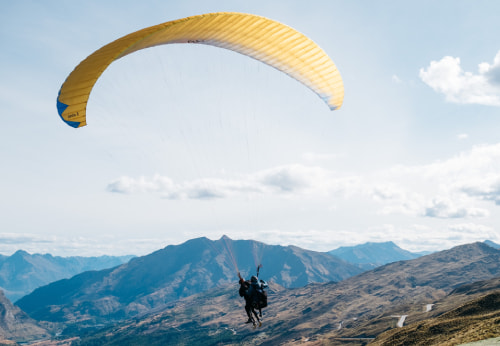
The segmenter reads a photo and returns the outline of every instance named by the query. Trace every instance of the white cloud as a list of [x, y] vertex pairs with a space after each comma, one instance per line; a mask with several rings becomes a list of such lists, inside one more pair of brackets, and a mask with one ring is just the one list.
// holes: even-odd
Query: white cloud
[[448, 229], [454, 231], [469, 234], [479, 235], [479, 240], [494, 239], [498, 238], [494, 231], [491, 227], [479, 224], [471, 223], [462, 223], [458, 224], [455, 224], [448, 226]]
[[445, 56], [439, 61], [431, 61], [427, 69], [421, 68], [419, 73], [421, 80], [436, 91], [445, 95], [447, 101], [451, 102], [469, 104], [478, 104], [496, 106], [500, 106], [500, 50], [495, 57], [493, 64], [484, 62], [479, 64], [478, 73], [476, 74], [470, 72], [464, 71], [460, 65], [460, 58], [456, 58], [449, 56]]
[[[390, 224], [375, 227], [366, 231], [364, 235], [369, 237], [370, 241], [378, 242], [391, 240], [404, 249], [411, 251], [437, 251], [450, 248], [457, 245], [470, 243], [478, 241], [483, 241], [488, 239], [496, 242], [500, 239], [499, 236], [491, 227], [474, 223], [459, 223], [443, 226], [432, 226], [419, 224], [408, 225], [407, 227], [401, 227]], [[349, 245], [355, 245], [355, 243]]]
[[402, 83], [402, 80], [396, 75], [392, 75], [392, 78], [391, 78], [394, 83], [398, 84]]
[[16, 251], [21, 249], [31, 254], [38, 253], [42, 254], [49, 253], [56, 256], [76, 256], [125, 255], [144, 255], [173, 242], [166, 237], [153, 239], [152, 238], [132, 239], [107, 235], [83, 237], [82, 236], [60, 235], [41, 235], [29, 233], [20, 234], [8, 233], [0, 233], [0, 253], [6, 255], [11, 255]]
[[125, 176], [118, 179], [110, 183], [107, 187], [109, 191], [119, 193], [131, 193], [144, 192], [167, 191], [173, 191], [175, 188], [175, 184], [170, 178], [162, 176], [156, 175], [151, 179], [149, 179], [142, 177], [135, 179]]
[[206, 178], [180, 182], [175, 182], [168, 177], [160, 176], [134, 178], [122, 177], [108, 185], [108, 191], [127, 194], [144, 193], [156, 193], [163, 198], [184, 200], [188, 199], [201, 200], [224, 199], [254, 196], [278, 196], [295, 199], [304, 197], [313, 198], [328, 198], [332, 205], [339, 205], [341, 199], [351, 199], [360, 203], [365, 199], [371, 202], [378, 215], [398, 214], [419, 217], [446, 219], [484, 218], [490, 215], [490, 211], [484, 208], [484, 201], [500, 205], [500, 143], [495, 145], [486, 145], [474, 147], [446, 160], [415, 166], [395, 166], [386, 170], [374, 172], [365, 172], [363, 176], [345, 175], [317, 166], [310, 166], [295, 164], [280, 166], [245, 175], [230, 175], [226, 172], [224, 178]]
[[376, 186], [371, 190], [372, 198], [376, 200], [383, 201], [399, 199], [403, 198], [405, 192], [400, 188], [390, 183], [386, 183], [384, 184], [380, 184]]
[[436, 198], [432, 200], [428, 206], [426, 206], [423, 212], [423, 216], [429, 217], [444, 218], [455, 218], [478, 217], [485, 217], [489, 215], [489, 213], [487, 210], [470, 206], [465, 203], [461, 204], [447, 198]]
[[258, 193], [263, 187], [245, 179], [223, 179], [207, 178], [179, 183], [177, 183], [168, 177], [159, 175], [156, 175], [151, 178], [145, 177], [140, 177], [136, 179], [131, 177], [123, 176], [107, 185], [107, 190], [111, 192], [127, 194], [146, 193], [156, 193], [167, 199], [208, 199], [223, 198], [239, 192], [252, 193]]
[[500, 205], [500, 173], [495, 176], [486, 177], [480, 181], [479, 179], [473, 182], [466, 184], [462, 187], [462, 191], [470, 196], [479, 198], [488, 201], [493, 201], [496, 205]]
[[4, 233], [0, 233], [0, 244], [4, 247], [8, 247], [12, 245], [16, 246], [20, 244], [31, 243], [35, 244], [46, 243], [51, 243], [54, 239], [51, 237], [44, 237], [39, 235], [31, 234]]
[[345, 157], [345, 154], [341, 154], [321, 153], [307, 152], [302, 155], [302, 158], [307, 161], [311, 162], [322, 161], [328, 161], [343, 157]]
[[369, 194], [373, 200], [381, 204], [379, 213], [384, 215], [397, 213], [407, 215], [437, 218], [471, 218], [486, 217], [490, 215], [489, 211], [478, 205], [483, 201], [491, 201], [500, 206], [500, 144], [477, 146], [448, 159], [424, 165], [412, 166], [396, 166], [384, 171], [379, 172], [369, 178], [374, 182], [370, 184], [365, 184]]
[[463, 134], [458, 134], [457, 137], [459, 140], [464, 140], [469, 138], [469, 135], [465, 133], [461, 133]]
[[243, 176], [237, 176], [230, 178], [206, 178], [178, 183], [168, 177], [156, 175], [151, 178], [143, 177], [135, 178], [124, 176], [108, 184], [107, 191], [126, 194], [145, 193], [156, 193], [167, 199], [205, 199], [224, 198], [241, 195], [258, 194], [300, 195], [314, 193], [323, 194], [327, 193], [334, 194], [346, 193], [357, 189], [358, 183], [355, 177], [342, 178], [336, 176], [334, 172], [320, 167], [314, 167], [295, 164], [291, 165], [280, 166]]
[[258, 174], [258, 181], [264, 185], [283, 192], [291, 192], [311, 187], [314, 182], [311, 178], [311, 175], [318, 177], [322, 175], [321, 169], [310, 169], [303, 166], [293, 165], [295, 166], [288, 166], [280, 167], [265, 171]]

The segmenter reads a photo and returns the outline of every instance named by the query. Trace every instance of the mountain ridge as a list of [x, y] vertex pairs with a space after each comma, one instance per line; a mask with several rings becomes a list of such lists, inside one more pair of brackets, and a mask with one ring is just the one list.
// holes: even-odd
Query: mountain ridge
[[[62, 257], [49, 254], [31, 254], [21, 249], [9, 256], [0, 255], [0, 287], [11, 301], [16, 301], [36, 288], [61, 279], [70, 278], [75, 275], [88, 270], [99, 270], [114, 267], [127, 261], [135, 256], [131, 255], [125, 256], [112, 256], [86, 257], [80, 256]], [[400, 248], [391, 241], [378, 243], [370, 242], [348, 247], [340, 247], [327, 253], [365, 270], [369, 270], [381, 265], [397, 261], [415, 258], [430, 253], [422, 252], [413, 253]], [[500, 245], [486, 239], [485, 244], [498, 249]]]
[[362, 272], [360, 269], [329, 254], [305, 250], [292, 246], [269, 245], [251, 240], [232, 240], [226, 237], [213, 241], [203, 237], [189, 240], [181, 245], [171, 245], [145, 256], [137, 257], [122, 265], [114, 268], [95, 272], [88, 272], [38, 288], [32, 293], [18, 300], [16, 304], [33, 317], [52, 321], [77, 320], [91, 318], [106, 321], [134, 316], [165, 305], [172, 301], [185, 297], [222, 285], [237, 282], [237, 271], [247, 277], [255, 273], [256, 265], [263, 261], [265, 265], [261, 273], [268, 280], [286, 287], [297, 287], [313, 282], [339, 281]]
[[0, 256], [0, 289], [2, 289], [9, 300], [14, 301], [31, 292], [36, 288], [61, 279], [71, 277], [86, 270], [98, 270], [116, 266], [129, 260], [132, 256], [113, 256], [83, 257], [79, 256], [65, 257], [53, 256], [49, 254], [30, 254], [23, 250], [18, 250], [10, 256]]

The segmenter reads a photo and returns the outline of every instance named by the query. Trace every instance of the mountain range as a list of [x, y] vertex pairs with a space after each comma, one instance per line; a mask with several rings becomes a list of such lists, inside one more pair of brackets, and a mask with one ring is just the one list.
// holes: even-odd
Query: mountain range
[[[500, 264], [500, 251], [482, 243], [474, 243], [460, 246], [411, 260], [395, 262], [362, 273], [339, 282], [315, 283], [302, 287], [287, 289], [271, 282], [269, 290], [269, 305], [264, 311], [264, 325], [256, 330], [245, 324], [244, 301], [238, 294], [238, 285], [234, 283], [172, 302], [163, 308], [90, 334], [80, 340], [79, 345], [110, 345], [135, 344], [162, 345], [167, 344], [212, 345], [245, 344], [274, 345], [278, 344], [337, 345], [365, 345], [370, 342], [386, 345], [403, 345], [414, 344], [410, 336], [412, 330], [419, 330], [413, 323], [433, 323], [431, 318], [441, 318], [442, 323], [432, 327], [422, 326], [435, 335], [440, 334], [443, 342], [454, 337], [456, 341], [472, 341], [489, 337], [496, 327], [480, 323], [481, 316], [495, 322], [500, 308], [496, 294], [499, 288]], [[470, 323], [480, 328], [473, 333], [465, 333], [468, 324], [465, 320], [460, 328], [453, 329], [445, 322], [468, 317]], [[407, 325], [409, 329], [408, 338], [382, 334], [387, 331], [397, 333], [407, 329], [397, 327]], [[487, 302], [493, 303], [486, 311], [477, 310]], [[437, 344], [424, 341], [431, 336], [423, 335], [421, 344]]]
[[49, 254], [30, 254], [22, 249], [9, 256], [4, 256], [0, 255], [0, 289], [4, 291], [5, 295], [9, 300], [14, 301], [31, 292], [36, 288], [64, 278], [69, 278], [81, 272], [92, 270], [99, 270], [114, 267], [130, 260], [133, 256], [123, 256], [117, 257], [111, 256], [89, 257], [65, 257], [53, 256]]
[[[85, 271], [106, 269], [122, 264], [135, 257], [131, 255], [125, 256], [75, 257], [60, 257], [47, 254], [30, 254], [22, 249], [10, 256], [0, 255], [0, 288], [11, 301], [15, 301], [37, 288], [58, 280], [71, 277]], [[391, 242], [384, 243], [368, 243], [350, 247], [343, 247], [330, 251], [329, 253], [364, 270], [370, 269], [391, 262], [415, 258], [421, 255], [404, 250]], [[497, 245], [491, 242], [490, 246]]]
[[[90, 271], [41, 287], [19, 301], [18, 305], [27, 311], [31, 318], [14, 306], [4, 296], [5, 304], [0, 298], [0, 337], [22, 341], [37, 339], [64, 329], [64, 335], [79, 338], [78, 344], [118, 345], [124, 342], [139, 344], [176, 344], [181, 341], [190, 344], [220, 344], [249, 342], [253, 344], [298, 343], [308, 340], [314, 343], [345, 344], [348, 337], [351, 344], [364, 344], [401, 323], [418, 323], [453, 309], [470, 298], [482, 299], [478, 294], [492, 289], [492, 283], [474, 287], [475, 282], [500, 276], [500, 251], [483, 243], [469, 244], [410, 260], [393, 262], [366, 272], [328, 253], [319, 253], [294, 247], [273, 246], [253, 241], [234, 241], [224, 237], [216, 241], [200, 238], [178, 245], [168, 247], [114, 268], [97, 271]], [[235, 274], [239, 269], [245, 277], [255, 274], [256, 263], [265, 263], [260, 275], [269, 281], [269, 307], [265, 309], [265, 324], [260, 330], [253, 331], [243, 324], [245, 317], [242, 298], [238, 297]], [[15, 324], [5, 322], [5, 316], [20, 314]], [[111, 326], [100, 332], [91, 332], [105, 325]], [[119, 322], [133, 316], [133, 321]], [[374, 243], [369, 245], [376, 248], [379, 244]]]
[[338, 282], [363, 271], [359, 268], [328, 254], [306, 250], [293, 246], [285, 246], [270, 245], [250, 240], [232, 240], [225, 236], [215, 242], [206, 238], [199, 238], [188, 241], [180, 245], [170, 246], [146, 256], [135, 258], [120, 266], [110, 269], [83, 273], [68, 279], [58, 281], [37, 289], [32, 293], [17, 301], [17, 305], [36, 319], [57, 322], [66, 321], [93, 320], [97, 323], [105, 323], [130, 317], [166, 306], [172, 301], [231, 283], [237, 283], [237, 272], [246, 277], [256, 274], [257, 264], [266, 263], [261, 270], [261, 277], [287, 288], [301, 287], [314, 282]]

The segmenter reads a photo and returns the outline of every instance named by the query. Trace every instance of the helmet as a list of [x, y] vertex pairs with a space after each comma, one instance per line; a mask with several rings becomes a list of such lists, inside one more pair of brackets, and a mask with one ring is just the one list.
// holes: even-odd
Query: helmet
[[258, 282], [258, 278], [256, 276], [252, 276], [251, 278], [251, 282], [254, 283]]

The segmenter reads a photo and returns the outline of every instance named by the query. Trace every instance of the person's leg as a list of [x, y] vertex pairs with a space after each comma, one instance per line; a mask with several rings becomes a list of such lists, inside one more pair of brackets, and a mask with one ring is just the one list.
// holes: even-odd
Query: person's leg
[[[255, 318], [259, 326], [259, 328], [262, 324], [257, 313], [253, 307], [252, 306], [251, 310], [255, 316]], [[256, 325], [254, 321], [254, 323], [254, 328]]]
[[249, 304], [246, 304], [245, 306], [245, 310], [247, 314], [248, 318], [248, 319], [246, 323], [254, 323], [254, 322], [251, 311], [251, 306], [250, 308]]

